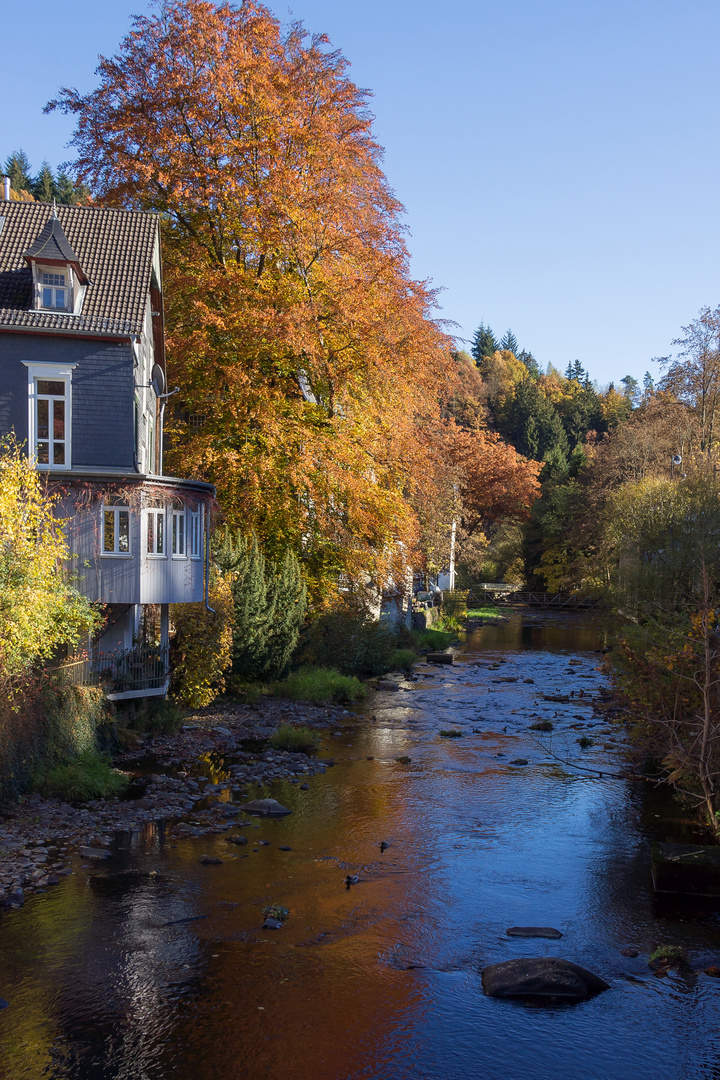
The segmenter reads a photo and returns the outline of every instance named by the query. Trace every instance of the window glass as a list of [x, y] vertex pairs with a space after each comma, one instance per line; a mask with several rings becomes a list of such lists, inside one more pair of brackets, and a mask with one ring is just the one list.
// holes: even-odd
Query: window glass
[[38, 393], [44, 395], [50, 395], [58, 397], [65, 397], [65, 385], [64, 381], [58, 380], [47, 380], [37, 379]]
[[147, 516], [147, 550], [148, 554], [164, 555], [164, 512], [161, 510], [149, 510]]
[[173, 555], [185, 555], [185, 515], [184, 511], [175, 511], [172, 515], [172, 551]]
[[128, 508], [106, 507], [103, 512], [103, 552], [107, 554], [130, 554], [130, 512]]
[[130, 548], [129, 521], [129, 510], [117, 510], [118, 524], [118, 550], [123, 553], [129, 552]]
[[104, 515], [104, 552], [115, 552], [115, 510], [105, 510]]

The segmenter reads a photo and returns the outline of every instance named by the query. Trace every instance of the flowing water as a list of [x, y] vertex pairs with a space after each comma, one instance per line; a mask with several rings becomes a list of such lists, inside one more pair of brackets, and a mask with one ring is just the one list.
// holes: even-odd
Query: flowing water
[[[0, 1015], [0, 1075], [6, 1080], [47, 1077], [86, 1080], [461, 1080], [478, 1076], [492, 1080], [709, 1080], [720, 1077], [720, 981], [703, 974], [658, 978], [647, 968], [647, 954], [661, 942], [684, 945], [696, 970], [720, 962], [720, 919], [711, 904], [654, 898], [649, 871], [650, 838], [689, 838], [693, 826], [667, 817], [667, 803], [638, 783], [622, 778], [622, 750], [603, 748], [609, 729], [589, 703], [604, 681], [599, 667], [602, 632], [588, 614], [524, 616], [470, 634], [452, 668], [418, 667], [419, 679], [398, 692], [384, 692], [324, 737], [324, 755], [338, 762], [306, 790], [280, 783], [270, 792], [294, 812], [283, 820], [250, 821], [247, 847], [231, 846], [222, 835], [167, 842], [161, 829], [119, 838], [112, 860], [83, 871], [0, 919], [0, 992], [11, 1004]], [[516, 956], [562, 956], [592, 969], [611, 983], [611, 990], [581, 1004], [539, 1007], [484, 996], [479, 975], [483, 966]], [[505, 930], [512, 925], [555, 925], [564, 935], [561, 941], [510, 939]], [[261, 930], [263, 905], [288, 907], [290, 918], [280, 931]], [[527, 730], [538, 717], [554, 722], [551, 735]], [[201, 854], [221, 855], [224, 865], [199, 865]], [[596, 743], [583, 751], [576, 740], [584, 733]], [[641, 951], [636, 959], [619, 955], [625, 945]], [[440, 729], [459, 729], [462, 738], [442, 737]], [[543, 699], [573, 693], [567, 704]]]

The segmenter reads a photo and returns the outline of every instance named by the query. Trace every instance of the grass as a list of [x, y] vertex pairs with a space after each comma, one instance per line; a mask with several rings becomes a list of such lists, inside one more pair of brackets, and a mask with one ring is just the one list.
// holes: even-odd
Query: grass
[[432, 629], [428, 629], [424, 631], [413, 631], [413, 639], [418, 647], [428, 647], [434, 650], [442, 650], [458, 639], [455, 634]]
[[286, 723], [280, 727], [270, 739], [270, 746], [274, 749], [295, 752], [307, 752], [317, 750], [320, 740], [320, 734], [305, 726], [294, 726]]
[[281, 905], [271, 905], [263, 907], [262, 911], [265, 918], [272, 918], [280, 922], [286, 921], [289, 916], [289, 910]]
[[344, 675], [331, 668], [305, 666], [290, 675], [282, 682], [275, 684], [272, 689], [273, 696], [317, 703], [332, 701], [340, 703], [347, 703], [365, 696], [365, 689], [359, 679], [353, 676]]
[[409, 671], [418, 658], [412, 649], [397, 649], [391, 655], [389, 659], [389, 670], [404, 670]]
[[498, 617], [502, 614], [499, 608], [491, 605], [486, 605], [484, 606], [467, 609], [467, 618], [494, 618]]
[[536, 731], [549, 732], [554, 730], [554, 726], [552, 722], [548, 720], [539, 720], [529, 725], [529, 729]]
[[593, 740], [587, 736], [584, 735], [577, 739], [577, 741], [581, 749], [588, 749], [594, 745]]
[[672, 945], [661, 945], [653, 951], [649, 958], [649, 964], [659, 961], [670, 963], [687, 963], [687, 958], [685, 952], [681, 947]]
[[36, 786], [44, 795], [77, 802], [84, 802], [93, 799], [117, 797], [124, 792], [129, 782], [128, 777], [110, 765], [108, 758], [93, 751], [86, 751], [75, 760], [55, 767], [47, 772]]
[[448, 738], [456, 738], [463, 737], [463, 732], [457, 729], [440, 729], [439, 735]]

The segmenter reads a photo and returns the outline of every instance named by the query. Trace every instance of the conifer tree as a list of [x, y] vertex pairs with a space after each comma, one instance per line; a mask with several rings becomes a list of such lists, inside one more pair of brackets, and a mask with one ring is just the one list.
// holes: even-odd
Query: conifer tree
[[479, 366], [485, 356], [492, 356], [500, 347], [498, 342], [490, 327], [481, 322], [474, 336], [471, 348], [471, 354]]
[[296, 647], [305, 615], [307, 595], [299, 562], [293, 553], [288, 551], [279, 561], [266, 561], [266, 589], [268, 606], [273, 612], [266, 639], [257, 658], [258, 678], [272, 680], [283, 678], [287, 673], [293, 653]]
[[17, 192], [24, 191], [32, 193], [33, 182], [30, 173], [30, 163], [28, 158], [22, 149], [21, 149], [10, 154], [6, 160], [4, 167], [4, 175], [9, 176], [12, 189]]
[[500, 342], [500, 350], [507, 350], [513, 353], [517, 358], [518, 356], [519, 348], [517, 339], [512, 330], [508, 329]]
[[37, 176], [32, 183], [32, 193], [38, 202], [49, 203], [58, 198], [58, 193], [57, 186], [51, 169], [49, 163], [45, 160], [42, 164], [41, 168]]

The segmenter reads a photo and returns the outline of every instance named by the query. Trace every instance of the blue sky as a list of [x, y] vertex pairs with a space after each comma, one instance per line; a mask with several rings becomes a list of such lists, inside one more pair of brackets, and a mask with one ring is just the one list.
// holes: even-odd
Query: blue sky
[[[456, 323], [455, 333], [469, 340], [481, 318], [500, 334], [509, 327], [540, 362], [563, 368], [577, 357], [601, 383], [657, 369], [650, 358], [670, 352], [672, 341], [703, 305], [718, 306], [720, 141], [718, 137], [720, 6], [716, 0], [444, 0], [296, 0], [269, 5], [281, 19], [300, 18], [311, 31], [324, 31], [352, 62], [352, 79], [373, 91], [377, 138], [386, 148], [385, 171], [406, 209], [414, 276], [431, 279], [440, 292], [441, 316]], [[22, 146], [36, 169], [45, 156], [54, 165], [67, 158], [72, 120], [41, 110], [62, 84], [92, 89], [98, 54], [114, 52], [134, 13], [150, 10], [145, 0], [75, 0], [71, 6], [37, 0], [31, 5], [14, 4], [4, 13], [4, 60], [0, 73], [2, 112], [0, 157]]]

